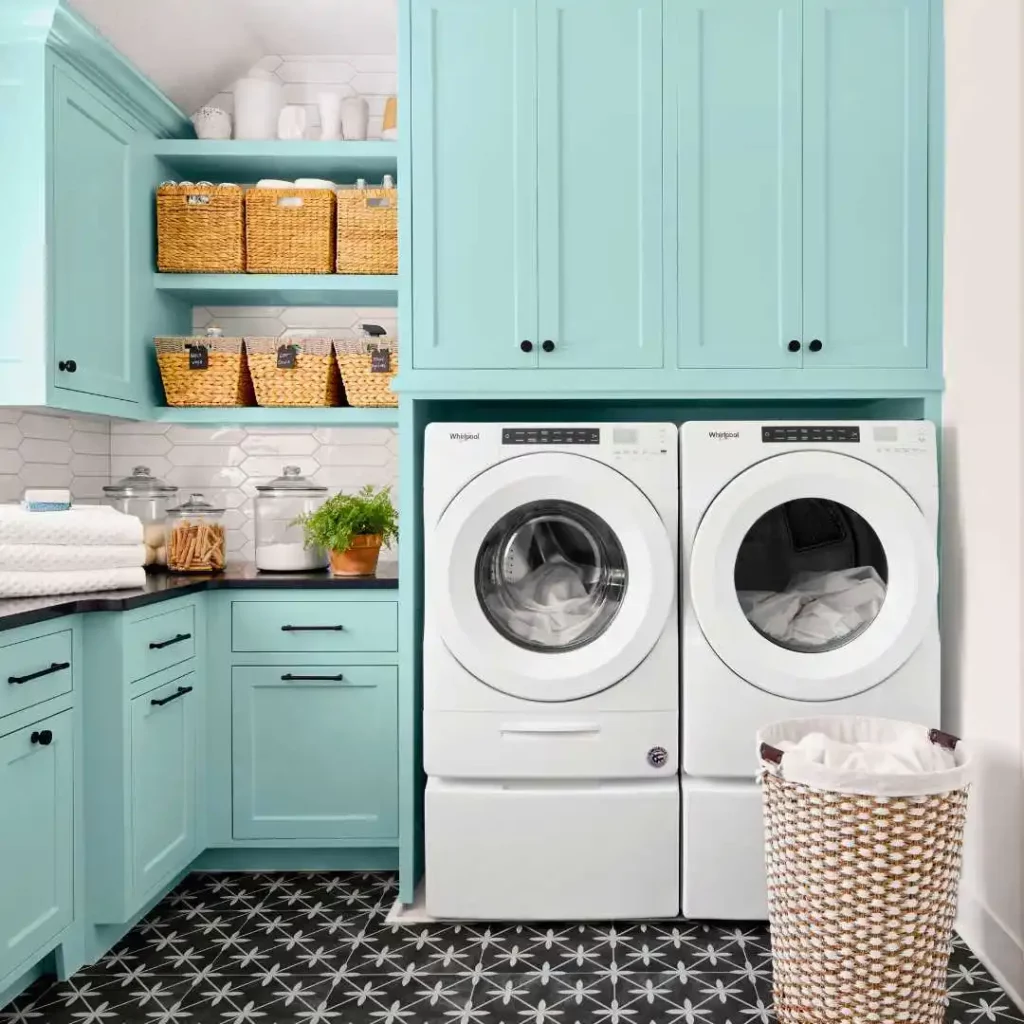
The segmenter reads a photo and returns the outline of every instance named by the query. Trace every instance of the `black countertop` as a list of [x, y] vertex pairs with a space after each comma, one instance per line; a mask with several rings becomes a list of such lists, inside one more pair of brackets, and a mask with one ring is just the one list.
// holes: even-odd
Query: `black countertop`
[[148, 573], [145, 588], [139, 589], [0, 600], [0, 631], [64, 616], [87, 612], [126, 611], [188, 594], [210, 590], [233, 589], [308, 589], [312, 590], [363, 589], [398, 589], [397, 562], [381, 562], [375, 575], [370, 577], [334, 577], [326, 570], [315, 572], [275, 573], [258, 572], [252, 564], [229, 564], [223, 572], [212, 576], [181, 575], [168, 573]]

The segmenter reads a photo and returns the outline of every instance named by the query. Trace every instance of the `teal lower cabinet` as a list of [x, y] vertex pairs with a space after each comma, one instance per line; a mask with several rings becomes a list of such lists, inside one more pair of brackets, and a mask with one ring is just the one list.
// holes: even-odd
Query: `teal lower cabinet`
[[73, 922], [74, 819], [73, 804], [74, 774], [73, 711], [65, 710], [0, 736], [0, 874], [4, 880], [0, 888], [0, 982], [37, 952], [42, 950]]
[[397, 667], [384, 665], [236, 666], [232, 672], [232, 722], [233, 834], [235, 839], [327, 840], [398, 841]]

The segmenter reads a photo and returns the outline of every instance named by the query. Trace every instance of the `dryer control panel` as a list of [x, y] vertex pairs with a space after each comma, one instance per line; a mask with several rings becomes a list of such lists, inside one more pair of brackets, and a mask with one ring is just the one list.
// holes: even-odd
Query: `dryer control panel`
[[782, 425], [762, 426], [761, 431], [762, 441], [766, 443], [861, 443], [860, 425], [826, 425], [798, 424], [796, 425]]
[[600, 429], [588, 427], [582, 428], [559, 426], [551, 427], [503, 427], [501, 441], [502, 445], [596, 445], [601, 443]]

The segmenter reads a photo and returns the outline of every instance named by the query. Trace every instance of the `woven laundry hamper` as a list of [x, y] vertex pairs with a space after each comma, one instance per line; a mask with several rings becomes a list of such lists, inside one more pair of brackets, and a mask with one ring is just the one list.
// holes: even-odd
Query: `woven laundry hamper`
[[[970, 768], [970, 754], [955, 736], [907, 723], [853, 715], [783, 721], [758, 733], [764, 808], [769, 913], [773, 958], [775, 1012], [780, 1024], [905, 1022], [909, 1024], [941, 1024], [945, 1016], [947, 970], [956, 911]], [[952, 751], [956, 767], [916, 774], [852, 772], [828, 767], [780, 748], [815, 732], [843, 742], [932, 743]]]

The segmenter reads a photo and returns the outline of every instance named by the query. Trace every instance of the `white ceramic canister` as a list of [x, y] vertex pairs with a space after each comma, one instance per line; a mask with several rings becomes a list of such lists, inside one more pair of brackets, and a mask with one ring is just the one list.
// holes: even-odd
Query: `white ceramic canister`
[[320, 120], [320, 140], [341, 140], [341, 95], [335, 92], [323, 92], [318, 95], [317, 102]]
[[342, 99], [341, 112], [342, 133], [345, 140], [365, 140], [368, 134], [369, 114], [369, 105], [365, 98], [358, 96], [349, 96]]
[[278, 120], [283, 104], [283, 86], [276, 78], [251, 75], [236, 81], [234, 88], [234, 138], [242, 140], [262, 140], [273, 139], [277, 137]]
[[231, 115], [222, 109], [210, 106], [203, 106], [192, 115], [191, 120], [199, 139], [226, 140], [231, 138], [232, 128]]

